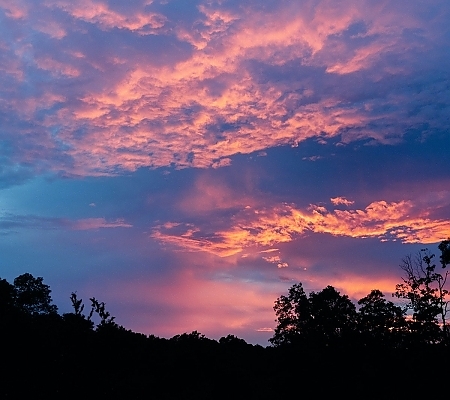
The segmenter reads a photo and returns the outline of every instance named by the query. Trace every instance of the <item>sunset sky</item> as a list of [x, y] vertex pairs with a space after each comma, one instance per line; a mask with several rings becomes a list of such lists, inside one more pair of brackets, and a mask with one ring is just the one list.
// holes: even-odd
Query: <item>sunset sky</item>
[[93, 296], [103, 302], [119, 324], [135, 331], [166, 337], [195, 330], [216, 339], [231, 333], [250, 342], [266, 345], [275, 325], [274, 300], [299, 281], [309, 291], [332, 285], [356, 301], [377, 287], [390, 297], [401, 277], [401, 257], [427, 247], [437, 254], [437, 244], [450, 236], [450, 0], [76, 0], [0, 0], [0, 277], [10, 280], [25, 272], [44, 277], [61, 312], [70, 312], [70, 292], [75, 291], [86, 301]]

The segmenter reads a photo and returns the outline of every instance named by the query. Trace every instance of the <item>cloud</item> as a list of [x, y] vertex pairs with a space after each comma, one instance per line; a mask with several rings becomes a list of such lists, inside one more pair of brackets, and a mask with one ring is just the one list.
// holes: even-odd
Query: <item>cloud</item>
[[257, 331], [260, 332], [273, 332], [274, 330], [273, 328], [269, 328], [265, 327], [266, 328], [258, 328]]
[[268, 148], [285, 145], [295, 146], [309, 138], [324, 139], [340, 137], [343, 144], [363, 139], [382, 144], [397, 144], [410, 129], [423, 129], [427, 135], [445, 129], [450, 108], [447, 71], [450, 60], [445, 57], [448, 5], [437, 0], [429, 2], [425, 11], [420, 1], [411, 1], [405, 9], [391, 3], [382, 7], [375, 1], [344, 1], [337, 7], [328, 1], [292, 3], [286, 2], [251, 2], [238, 9], [231, 3], [199, 3], [188, 6], [184, 18], [171, 19], [174, 5], [159, 6], [150, 2], [134, 1], [126, 8], [113, 1], [84, 0], [76, 3], [59, 0], [13, 2], [1, 0], [0, 10], [8, 21], [9, 29], [2, 28], [0, 67], [0, 95], [4, 102], [0, 102], [1, 137], [15, 148], [11, 161], [20, 165], [31, 165], [35, 172], [52, 171], [68, 175], [112, 175], [144, 167], [213, 168], [228, 166], [235, 154], [263, 153]]
[[331, 198], [331, 200], [332, 204], [336, 206], [338, 205], [342, 205], [349, 206], [355, 203], [354, 202], [354, 201], [349, 200], [344, 197], [337, 197], [335, 198]]
[[39, 230], [56, 229], [81, 230], [96, 230], [102, 228], [131, 228], [132, 224], [126, 223], [123, 219], [119, 219], [108, 221], [103, 218], [92, 218], [73, 220], [62, 218], [35, 216], [37, 215], [18, 215], [9, 213], [5, 213], [0, 216], [0, 229], [7, 232], [15, 231], [17, 229], [35, 229]]
[[[133, 315], [134, 319], [127, 321], [117, 319], [119, 323], [123, 323], [139, 332], [148, 332], [165, 337], [170, 337], [176, 334], [197, 330], [209, 337], [218, 338], [231, 333], [240, 336], [243, 332], [250, 331], [256, 332], [262, 327], [270, 326], [274, 322], [272, 304], [277, 295], [277, 290], [282, 290], [282, 285], [268, 286], [232, 278], [228, 279], [215, 276], [206, 277], [195, 274], [191, 271], [184, 270], [171, 277], [170, 283], [158, 278], [158, 283], [141, 279], [137, 281], [130, 279], [123, 281], [110, 281], [107, 287], [103, 284], [96, 286], [96, 290], [104, 293], [103, 299], [112, 310], [117, 305], [123, 310], [124, 318], [128, 319], [125, 314]], [[259, 331], [269, 333], [270, 330]]]
[[47, 0], [46, 6], [58, 8], [68, 13], [76, 20], [82, 20], [90, 23], [97, 24], [103, 29], [108, 30], [115, 28], [123, 29], [127, 29], [131, 31], [136, 31], [142, 34], [149, 34], [155, 32], [152, 30], [164, 27], [165, 17], [159, 14], [142, 11], [133, 12], [133, 7], [130, 7], [132, 11], [127, 13], [114, 10], [111, 8], [107, 1], [84, 0], [74, 3], [69, 1], [59, 0], [53, 1]]
[[17, 19], [21, 19], [28, 15], [28, 8], [26, 4], [26, 1], [5, 0], [1, 0], [0, 3], [0, 7], [4, 10], [5, 14], [8, 18]]
[[[171, 244], [188, 251], [204, 251], [223, 257], [234, 255], [255, 247], [269, 247], [293, 241], [299, 237], [313, 233], [355, 238], [377, 238], [382, 241], [390, 240], [405, 243], [435, 243], [450, 235], [450, 219], [432, 219], [429, 210], [418, 211], [413, 202], [405, 200], [397, 202], [375, 201], [363, 209], [343, 210], [336, 209], [329, 211], [324, 205], [312, 205], [306, 210], [298, 209], [292, 205], [284, 204], [268, 209], [245, 209], [233, 217], [229, 228], [206, 234], [200, 227], [181, 225], [176, 225], [176, 230], [161, 226], [155, 226], [152, 237], [166, 244]], [[278, 256], [266, 256], [262, 258], [271, 263], [276, 263], [280, 268], [288, 266]], [[336, 197], [333, 202], [334, 206], [343, 204], [348, 206], [353, 203]]]
[[76, 77], [80, 75], [80, 71], [73, 67], [69, 65], [64, 64], [52, 59], [48, 58], [44, 58], [42, 59], [36, 59], [36, 63], [39, 68], [45, 70], [49, 71], [55, 75], [62, 75], [70, 77]]
[[103, 218], [90, 218], [86, 219], [83, 219], [75, 221], [71, 224], [71, 228], [75, 230], [88, 230], [104, 228], [131, 228], [133, 225], [126, 223], [123, 219], [119, 219], [112, 221], [107, 221]]
[[191, 188], [184, 193], [178, 201], [177, 208], [185, 214], [201, 214], [216, 213], [222, 210], [229, 210], [235, 208], [239, 209], [246, 206], [250, 206], [255, 204], [255, 200], [249, 196], [242, 193], [237, 195], [236, 191], [231, 185], [221, 182], [209, 174], [203, 174], [197, 178]]

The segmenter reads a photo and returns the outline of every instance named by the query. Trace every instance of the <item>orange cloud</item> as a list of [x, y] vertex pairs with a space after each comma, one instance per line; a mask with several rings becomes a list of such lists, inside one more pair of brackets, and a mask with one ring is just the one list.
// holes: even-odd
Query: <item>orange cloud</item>
[[[143, 166], [161, 167], [174, 163], [180, 167], [216, 167], [229, 165], [231, 156], [238, 153], [249, 153], [280, 145], [295, 144], [317, 135], [332, 137], [348, 126], [365, 126], [368, 120], [360, 113], [350, 109], [341, 109], [338, 101], [332, 99], [299, 107], [293, 112], [291, 103], [313, 95], [314, 91], [306, 90], [294, 99], [292, 94], [280, 101], [286, 88], [257, 84], [252, 76], [240, 65], [248, 57], [273, 64], [277, 54], [283, 54], [282, 62], [306, 56], [312, 48], [314, 54], [318, 54], [329, 36], [343, 31], [364, 14], [360, 8], [343, 9], [309, 6], [301, 13], [289, 7], [281, 10], [276, 20], [261, 11], [238, 18], [224, 11], [201, 8], [206, 18], [207, 33], [202, 30], [201, 42], [189, 58], [169, 67], [135, 64], [129, 73], [102, 93], [87, 94], [82, 100], [84, 105], [72, 113], [73, 128], [65, 131], [64, 141], [71, 144], [70, 152], [80, 170], [88, 168], [90, 174], [97, 170], [111, 171], [117, 168], [133, 170]], [[124, 20], [115, 16], [99, 2], [95, 6], [70, 8], [75, 16], [112, 26], [123, 26]], [[79, 123], [96, 128], [83, 137], [83, 142], [76, 141], [70, 133]], [[216, 139], [211, 132], [212, 126], [219, 123], [237, 127], [223, 133]], [[220, 92], [210, 91], [204, 83], [216, 79], [222, 80]], [[183, 111], [193, 108], [199, 111], [187, 114]], [[128, 126], [126, 134], [122, 126]]]
[[381, 291], [388, 297], [395, 291], [395, 286], [399, 283], [399, 279], [395, 279], [393, 278], [389, 279], [378, 277], [366, 277], [359, 275], [346, 274], [345, 278], [336, 278], [330, 277], [329, 282], [325, 285], [331, 285], [337, 288], [343, 294], [347, 294], [351, 298], [358, 300], [370, 293], [372, 289], [377, 289]]
[[[412, 201], [405, 201], [395, 202], [377, 201], [368, 205], [365, 209], [343, 210], [337, 209], [330, 211], [324, 206], [311, 205], [307, 210], [301, 210], [286, 204], [270, 209], [244, 209], [234, 217], [229, 228], [220, 230], [206, 238], [199, 227], [192, 230], [195, 234], [186, 235], [183, 231], [177, 234], [160, 226], [156, 228], [151, 236], [164, 243], [170, 243], [192, 251], [204, 251], [224, 257], [240, 253], [245, 249], [257, 246], [268, 247], [281, 243], [292, 242], [296, 237], [309, 233], [320, 233], [357, 238], [377, 238], [381, 240], [399, 240], [403, 243], [435, 243], [450, 235], [450, 220], [436, 220], [429, 217], [428, 211], [416, 212]], [[280, 258], [265, 256], [266, 261], [278, 263], [285, 266]], [[350, 201], [343, 202], [342, 198], [335, 198], [333, 203], [351, 205]]]
[[[198, 6], [200, 14], [195, 24], [175, 23], [141, 5], [121, 10], [104, 0], [47, 0], [40, 6], [8, 0], [0, 0], [0, 6], [13, 18], [24, 18], [33, 30], [45, 33], [58, 44], [75, 32], [84, 32], [85, 21], [109, 34], [113, 29], [118, 35], [122, 29], [138, 35], [164, 35], [164, 40], [173, 40], [175, 46], [153, 61], [124, 40], [124, 48], [112, 49], [109, 58], [100, 62], [94, 53], [82, 53], [79, 45], [64, 50], [64, 54], [77, 56], [55, 60], [50, 51], [37, 54], [33, 60], [38, 69], [49, 71], [56, 81], [45, 91], [54, 95], [61, 94], [56, 80], [70, 77], [80, 84], [72, 95], [66, 90], [67, 98], [58, 108], [48, 110], [41, 126], [43, 130], [57, 132], [52, 139], [56, 148], [61, 143], [65, 157], [55, 159], [53, 169], [79, 175], [105, 175], [147, 167], [175, 166], [179, 167], [216, 168], [230, 165], [232, 155], [259, 152], [274, 146], [295, 145], [311, 137], [329, 138], [344, 134], [343, 141], [371, 138], [382, 143], [399, 139], [404, 131], [398, 123], [388, 124], [395, 116], [388, 114], [369, 113], [371, 105], [350, 104], [337, 94], [322, 93], [315, 77], [296, 75], [285, 80], [261, 76], [252, 65], [257, 63], [270, 76], [270, 68], [291, 65], [313, 70], [322, 75], [348, 74], [372, 67], [388, 54], [409, 45], [401, 33], [406, 29], [424, 28], [419, 20], [408, 14], [399, 19], [397, 10], [368, 1], [335, 3], [331, 1], [293, 3], [279, 2], [273, 10], [260, 7], [242, 6], [237, 14], [219, 2]], [[18, 76], [26, 70], [27, 60], [34, 57], [34, 42], [24, 39], [16, 50], [17, 42], [10, 49], [21, 60], [5, 69]], [[54, 9], [62, 10], [73, 18], [73, 26], [60, 24]], [[347, 40], [346, 36], [356, 23], [365, 26]], [[377, 133], [376, 121], [395, 128]], [[40, 13], [28, 12], [27, 7], [39, 7]], [[42, 94], [36, 93], [33, 99], [38, 104]], [[34, 115], [26, 116], [33, 121], [42, 120]], [[189, 48], [178, 54], [177, 47]], [[31, 14], [41, 15], [35, 22]], [[73, 133], [83, 130], [82, 137]], [[66, 165], [57, 164], [70, 158]]]

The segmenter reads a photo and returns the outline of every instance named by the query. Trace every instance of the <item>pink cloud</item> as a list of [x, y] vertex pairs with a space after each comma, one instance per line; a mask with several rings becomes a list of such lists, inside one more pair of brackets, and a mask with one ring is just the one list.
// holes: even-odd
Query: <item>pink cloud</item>
[[[425, 118], [431, 129], [443, 129], [446, 112], [445, 107], [430, 111], [420, 106], [421, 114], [411, 115], [407, 108], [396, 106], [410, 104], [409, 87], [394, 88], [394, 94], [378, 96], [364, 101], [349, 101], [348, 91], [358, 94], [358, 87], [327, 91], [323, 87], [339, 88], [342, 84], [339, 77], [364, 72], [367, 85], [423, 69], [424, 61], [415, 55], [424, 48], [422, 40], [431, 45], [438, 43], [440, 20], [431, 26], [417, 11], [423, 7], [417, 2], [405, 11], [392, 4], [382, 7], [374, 1], [343, 1], [337, 6], [328, 1], [293, 3], [280, 2], [267, 8], [252, 2], [238, 11], [219, 3], [199, 4], [196, 23], [176, 23], [164, 15], [151, 11], [151, 4], [135, 3], [126, 9], [107, 1], [84, 0], [80, 2], [48, 0], [43, 3], [2, 1], [0, 6], [15, 25], [18, 38], [6, 38], [7, 61], [0, 60], [0, 69], [18, 78], [30, 80], [30, 86], [39, 88], [23, 98], [16, 96], [20, 89], [18, 81], [3, 94], [21, 122], [38, 125], [34, 131], [53, 132], [46, 147], [56, 149], [53, 156], [36, 151], [32, 161], [29, 154], [19, 153], [27, 162], [46, 163], [46, 168], [78, 175], [106, 175], [135, 170], [142, 167], [215, 168], [231, 165], [231, 156], [263, 151], [271, 147], [298, 144], [310, 138], [328, 139], [341, 135], [343, 143], [370, 138], [377, 143], [397, 143], [411, 126], [422, 126]], [[37, 107], [25, 115], [22, 111], [22, 103], [42, 104], [44, 95], [65, 98], [57, 106]], [[79, 38], [88, 35], [86, 24], [101, 31], [100, 40], [91, 35], [89, 47]], [[150, 34], [149, 51], [144, 54], [138, 44], [142, 36]], [[33, 140], [26, 138], [30, 147], [41, 148], [43, 134]], [[52, 79], [43, 91], [41, 84], [45, 72], [50, 72]], [[43, 46], [33, 38], [42, 36], [43, 32], [51, 44]], [[15, 138], [27, 135], [27, 130], [17, 128], [10, 136]], [[429, 104], [429, 94], [421, 94], [416, 100], [420, 104]], [[421, 31], [421, 39], [402, 35], [406, 32]], [[172, 44], [158, 51], [159, 39]], [[61, 11], [71, 17], [70, 25], [61, 16]], [[103, 52], [108, 37], [114, 43]], [[390, 54], [398, 54], [399, 60], [391, 61]], [[283, 80], [271, 76], [274, 70]], [[433, 113], [441, 113], [443, 118], [436, 118]]]
[[75, 3], [63, 0], [47, 0], [47, 6], [60, 8], [68, 13], [75, 18], [92, 23], [97, 24], [104, 29], [122, 28], [141, 33], [150, 34], [153, 30], [164, 26], [165, 18], [161, 15], [153, 13], [139, 12], [131, 13], [127, 15], [111, 9], [106, 1], [84, 0]]
[[278, 291], [284, 290], [283, 285], [267, 287], [258, 283], [252, 284], [237, 280], [232, 281], [212, 279], [196, 275], [185, 269], [174, 277], [171, 282], [136, 281], [114, 282], [104, 289], [106, 293], [114, 293], [113, 297], [104, 297], [107, 304], [114, 302], [120, 305], [121, 309], [127, 307], [131, 310], [136, 308], [141, 309], [148, 305], [155, 309], [161, 308], [161, 312], [149, 312], [145, 314], [135, 315], [132, 322], [135, 331], [151, 333], [165, 337], [170, 337], [176, 334], [197, 330], [209, 337], [219, 338], [230, 333], [238, 336], [244, 332], [248, 335], [249, 331], [271, 333], [268, 329], [260, 331], [261, 328], [274, 326], [273, 303], [278, 295]]
[[235, 207], [240, 208], [254, 205], [256, 201], [252, 198], [244, 195], [237, 195], [235, 189], [228, 185], [215, 179], [211, 175], [205, 174], [199, 177], [194, 183], [192, 188], [185, 192], [180, 198], [177, 208], [181, 210], [186, 214], [203, 214], [220, 210], [227, 210]]
[[370, 277], [352, 274], [323, 276], [297, 269], [283, 269], [287, 279], [272, 279], [266, 282], [238, 278], [214, 266], [210, 272], [193, 267], [196, 263], [191, 257], [184, 255], [176, 261], [177, 267], [167, 278], [157, 277], [131, 279], [109, 280], [90, 285], [83, 290], [89, 292], [95, 291], [117, 318], [117, 322], [139, 332], [166, 337], [195, 330], [215, 339], [228, 334], [233, 334], [248, 340], [257, 339], [261, 344], [272, 335], [275, 325], [274, 302], [281, 295], [286, 293], [289, 286], [301, 281], [307, 291], [323, 289], [327, 285], [333, 285], [340, 291], [349, 295], [352, 299], [357, 300], [366, 295], [373, 289], [377, 288], [387, 294], [393, 291], [397, 282], [395, 279], [375, 276]]
[[107, 221], [103, 218], [90, 218], [86, 219], [81, 219], [76, 221], [71, 224], [72, 229], [77, 230], [94, 230], [102, 228], [131, 228], [133, 225], [126, 223], [123, 219], [119, 219], [112, 221]]
[[74, 67], [70, 65], [62, 63], [56, 60], [48, 58], [42, 58], [40, 59], [36, 59], [36, 63], [39, 68], [49, 71], [53, 74], [58, 75], [63, 75], [71, 77], [76, 77], [80, 75], [80, 71]]
[[14, 19], [21, 19], [27, 16], [28, 10], [27, 2], [22, 0], [0, 0], [0, 6], [5, 12], [7, 17]]

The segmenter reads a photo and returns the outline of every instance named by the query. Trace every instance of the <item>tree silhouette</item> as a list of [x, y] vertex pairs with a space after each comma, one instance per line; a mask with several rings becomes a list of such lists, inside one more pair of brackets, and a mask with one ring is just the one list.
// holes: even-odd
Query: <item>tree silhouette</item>
[[372, 290], [368, 295], [358, 301], [360, 308], [358, 314], [358, 328], [359, 332], [363, 337], [361, 338], [365, 345], [396, 345], [400, 341], [403, 334], [406, 330], [405, 310], [390, 301], [386, 301], [382, 292], [378, 290]]
[[247, 342], [243, 339], [239, 338], [234, 335], [229, 334], [225, 337], [221, 337], [219, 340], [219, 343], [224, 346], [227, 346], [235, 348], [241, 348], [244, 346], [248, 346]]
[[301, 283], [292, 286], [289, 290], [288, 296], [280, 296], [276, 301], [274, 307], [278, 323], [273, 337], [269, 341], [276, 346], [290, 344], [306, 344], [322, 346], [330, 346], [343, 343], [354, 334], [356, 327], [356, 308], [347, 295], [341, 295], [333, 286], [328, 286], [320, 292], [311, 292], [308, 299], [305, 293]]
[[72, 292], [70, 298], [72, 305], [72, 306], [74, 309], [74, 314], [78, 316], [81, 316], [84, 309], [84, 304], [82, 304], [82, 299], [78, 299], [76, 292]]
[[311, 322], [311, 315], [310, 304], [303, 288], [302, 283], [298, 283], [289, 288], [288, 296], [281, 295], [275, 302], [274, 308], [277, 318], [277, 324], [274, 335], [269, 341], [276, 346], [296, 343], [301, 339], [306, 337], [308, 326]]
[[438, 247], [441, 252], [440, 260], [443, 268], [445, 268], [449, 263], [450, 265], [450, 237], [449, 239], [445, 240], [440, 243]]
[[14, 286], [12, 285], [4, 279], [0, 279], [0, 315], [10, 314], [15, 307], [15, 299], [16, 295]]
[[105, 308], [105, 302], [100, 302], [94, 298], [90, 298], [91, 304], [91, 310], [88, 319], [90, 322], [94, 312], [100, 317], [100, 322], [97, 326], [97, 331], [101, 330], [102, 331], [109, 331], [120, 327], [114, 322], [115, 317], [111, 316], [111, 315]]
[[356, 308], [347, 295], [341, 295], [333, 286], [328, 286], [320, 292], [311, 292], [310, 296], [312, 323], [310, 334], [315, 341], [322, 345], [331, 345], [343, 340], [350, 338], [356, 330]]
[[82, 299], [78, 299], [76, 292], [72, 292], [70, 298], [74, 312], [72, 313], [67, 313], [63, 314], [63, 319], [69, 327], [72, 332], [78, 333], [92, 331], [95, 324], [83, 314], [84, 306], [82, 303]]
[[[447, 324], [446, 319], [448, 304], [447, 297], [449, 293], [445, 287], [448, 275], [448, 271], [443, 275], [436, 271], [436, 266], [433, 262], [434, 254], [430, 254], [427, 249], [422, 249], [414, 258], [410, 255], [404, 258], [400, 266], [406, 275], [402, 278], [402, 283], [396, 285], [395, 297], [407, 299], [407, 308], [413, 310], [411, 328], [413, 332], [431, 342], [440, 341], [441, 332], [447, 337]], [[438, 318], [440, 318], [442, 325], [442, 332], [439, 326]]]
[[90, 298], [91, 304], [91, 309], [87, 317], [83, 314], [84, 306], [82, 299], [78, 299], [76, 292], [72, 292], [70, 298], [74, 312], [64, 314], [63, 317], [65, 321], [77, 326], [77, 329], [86, 331], [93, 330], [94, 326], [92, 319], [95, 313], [100, 318], [100, 322], [96, 326], [96, 331], [107, 332], [115, 330], [125, 330], [124, 328], [115, 323], [115, 317], [111, 316], [110, 312], [106, 310], [104, 302], [100, 302], [94, 297]]
[[52, 300], [50, 295], [51, 291], [49, 286], [43, 283], [43, 277], [34, 278], [30, 273], [26, 273], [19, 276], [14, 279], [14, 302], [16, 307], [27, 314], [34, 315], [42, 315], [57, 314], [57, 305], [51, 304]]

